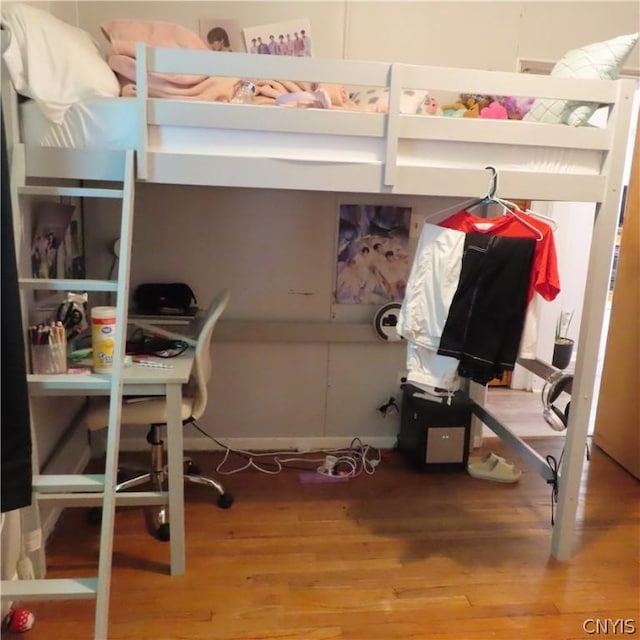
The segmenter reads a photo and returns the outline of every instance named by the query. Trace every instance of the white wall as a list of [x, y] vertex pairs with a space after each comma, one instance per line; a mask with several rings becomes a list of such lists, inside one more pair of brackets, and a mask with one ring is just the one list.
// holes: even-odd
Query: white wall
[[[152, 280], [185, 280], [193, 286], [202, 304], [220, 287], [229, 286], [233, 296], [226, 318], [330, 320], [338, 314], [351, 320], [371, 319], [375, 308], [339, 309], [331, 306], [338, 196], [326, 193], [154, 186], [137, 186], [133, 283]], [[86, 29], [106, 48], [99, 26], [102, 21], [116, 17], [140, 17], [178, 22], [197, 32], [199, 17], [236, 18], [243, 27], [293, 18], [309, 17], [316, 57], [341, 57], [516, 71], [519, 58], [555, 61], [569, 48], [636, 30], [640, 21], [638, 2], [95, 2], [45, 2], [55, 14]], [[211, 384], [212, 401], [201, 425], [219, 437], [239, 437], [252, 441], [283, 436], [289, 439], [362, 436], [393, 441], [398, 419], [381, 417], [375, 408], [395, 391], [396, 375], [403, 362], [402, 348], [390, 345], [216, 344], [213, 351], [218, 367]], [[106, 249], [117, 234], [116, 218], [101, 217], [88, 241], [94, 251], [89, 265], [95, 277], [105, 274], [111, 259]], [[563, 308], [580, 302], [585, 279], [574, 269], [585, 262], [582, 248], [578, 258], [562, 249]], [[436, 211], [443, 204], [416, 198], [411, 204], [423, 213]], [[635, 50], [627, 66], [640, 68], [640, 51]], [[586, 227], [577, 209], [571, 225]]]

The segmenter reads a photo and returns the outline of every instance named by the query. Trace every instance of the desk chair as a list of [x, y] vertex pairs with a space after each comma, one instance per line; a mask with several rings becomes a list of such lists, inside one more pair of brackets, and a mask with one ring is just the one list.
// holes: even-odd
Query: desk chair
[[[152, 483], [155, 491], [162, 491], [167, 478], [167, 467], [164, 463], [164, 453], [161, 430], [166, 424], [166, 398], [157, 396], [145, 398], [123, 398], [121, 425], [151, 425], [146, 439], [151, 446], [150, 468], [136, 469], [144, 472], [129, 478], [131, 472], [124, 469], [119, 469], [119, 478], [126, 478], [117, 484], [116, 491], [123, 491], [148, 482]], [[181, 414], [183, 425], [193, 423], [202, 416], [207, 405], [208, 395], [207, 385], [211, 374], [211, 341], [215, 325], [229, 302], [230, 294], [227, 290], [222, 290], [214, 299], [206, 313], [195, 347], [194, 371], [191, 382], [183, 389]], [[224, 509], [229, 508], [233, 502], [233, 496], [225, 491], [222, 485], [214, 479], [201, 475], [200, 471], [189, 458], [185, 458], [184, 480], [189, 482], [206, 485], [215, 488], [219, 494], [217, 506]], [[109, 407], [108, 397], [91, 400], [85, 416], [86, 425], [91, 432], [108, 427]], [[159, 540], [168, 541], [170, 537], [170, 532], [166, 506], [161, 506], [155, 517], [155, 535]], [[100, 511], [91, 510], [90, 519], [100, 519]]]

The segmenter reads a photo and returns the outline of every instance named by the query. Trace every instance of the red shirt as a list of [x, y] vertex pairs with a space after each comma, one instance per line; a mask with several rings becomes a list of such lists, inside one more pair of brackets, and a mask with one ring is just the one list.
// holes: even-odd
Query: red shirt
[[[557, 266], [557, 258], [552, 228], [542, 221], [521, 211], [516, 211], [517, 217], [508, 212], [501, 216], [490, 218], [477, 217], [463, 210], [438, 223], [440, 226], [465, 232], [475, 232], [508, 237], [533, 238], [537, 240], [534, 253], [528, 298], [530, 302], [536, 290], [546, 300], [553, 301], [560, 291], [560, 284]], [[540, 232], [542, 238], [532, 229], [517, 218], [521, 218]]]

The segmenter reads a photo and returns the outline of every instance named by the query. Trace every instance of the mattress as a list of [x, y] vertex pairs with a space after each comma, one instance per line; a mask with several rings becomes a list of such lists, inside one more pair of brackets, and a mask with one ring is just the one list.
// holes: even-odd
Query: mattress
[[[384, 164], [386, 156], [386, 148], [384, 139], [373, 137], [237, 130], [181, 126], [151, 126], [148, 133], [148, 152], [240, 157], [265, 157], [307, 162]], [[398, 166], [475, 168], [489, 164], [508, 170], [594, 175], [599, 173], [602, 159], [601, 151], [544, 147], [524, 147], [516, 145], [401, 139], [398, 145]], [[47, 120], [32, 100], [19, 105], [23, 140], [27, 146], [37, 146], [85, 149], [128, 149], [137, 147], [137, 119], [135, 98], [113, 98], [95, 97], [69, 107], [62, 124], [56, 124]]]
[[57, 124], [47, 120], [34, 101], [30, 100], [20, 104], [20, 122], [22, 139], [26, 146], [60, 147], [82, 149], [121, 149], [136, 148], [136, 121], [135, 98], [119, 98], [95, 97], [72, 105], [67, 111], [62, 123]]

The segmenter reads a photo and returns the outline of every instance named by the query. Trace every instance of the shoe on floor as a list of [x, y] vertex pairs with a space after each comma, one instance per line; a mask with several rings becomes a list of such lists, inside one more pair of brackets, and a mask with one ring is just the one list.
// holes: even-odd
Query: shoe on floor
[[504, 483], [512, 483], [517, 482], [523, 473], [511, 463], [491, 452], [478, 459], [471, 459], [468, 464], [467, 469], [469, 474], [474, 478]]

